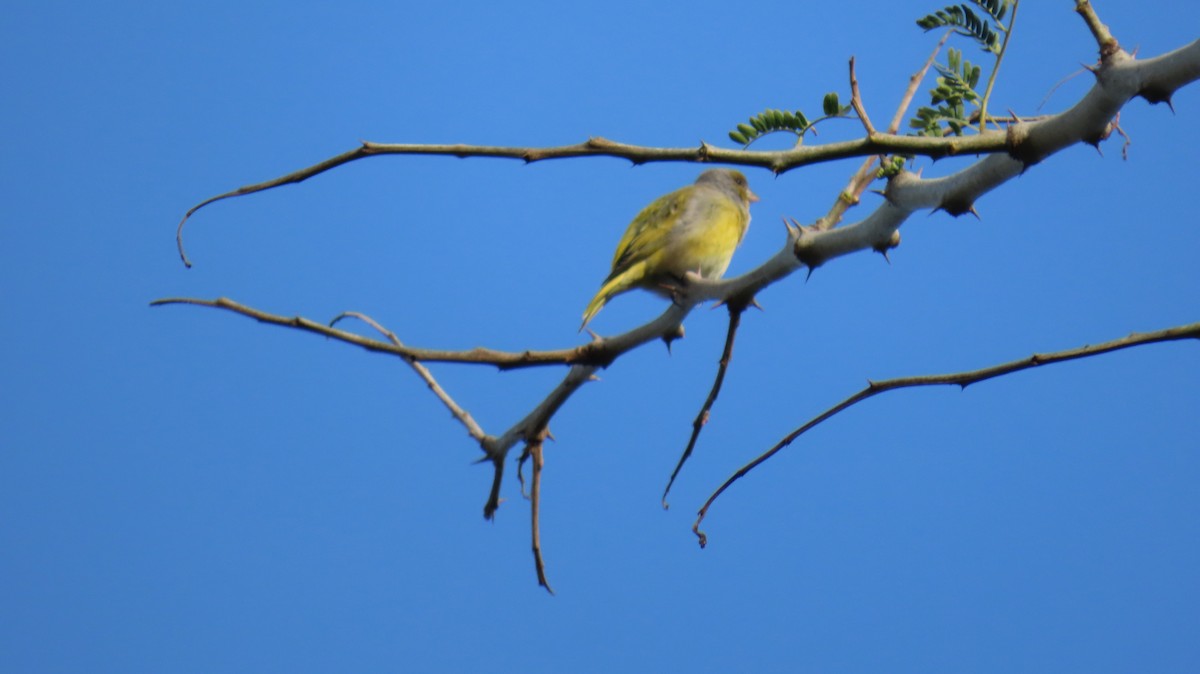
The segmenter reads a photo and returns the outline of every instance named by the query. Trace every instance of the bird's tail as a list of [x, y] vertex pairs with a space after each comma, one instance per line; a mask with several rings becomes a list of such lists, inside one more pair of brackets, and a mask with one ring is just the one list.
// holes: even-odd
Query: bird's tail
[[606, 280], [600, 289], [588, 304], [583, 314], [583, 320], [580, 328], [580, 332], [612, 297], [629, 290], [636, 284], [636, 280], [643, 277], [645, 263], [641, 262]]

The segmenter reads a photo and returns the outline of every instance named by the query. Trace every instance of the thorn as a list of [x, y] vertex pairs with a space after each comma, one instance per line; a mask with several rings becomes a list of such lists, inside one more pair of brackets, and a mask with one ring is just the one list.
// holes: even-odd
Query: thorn
[[545, 434], [548, 439], [552, 441], [556, 441], [556, 437], [553, 434], [548, 427], [545, 430]]
[[751, 298], [748, 303], [748, 306], [751, 306], [761, 311], [765, 311], [764, 307], [758, 302], [756, 298]]
[[813, 273], [815, 267], [809, 266], [808, 269], [805, 279], [806, 284], [811, 277]]
[[880, 253], [883, 257], [889, 266], [891, 265], [889, 254], [887, 250], [881, 250]]
[[671, 333], [664, 333], [661, 337], [667, 348], [669, 355], [671, 352], [671, 346], [673, 341], [683, 338], [685, 334], [684, 327], [681, 323], [677, 325], [675, 332]]
[[872, 189], [868, 191], [870, 192], [881, 196], [885, 198], [887, 196], [885, 191], [883, 190], [876, 189]]
[[968, 212], [975, 216], [978, 221], [982, 219], [974, 204], [969, 207]]
[[[793, 220], [795, 219], [785, 217], [784, 220], [784, 226], [787, 230], [787, 234], [791, 236], [800, 236], [800, 223]], [[792, 222], [787, 222], [789, 218]]]
[[603, 380], [598, 376], [594, 374], [588, 376], [588, 381], [592, 381], [599, 382]]
[[591, 329], [584, 326], [584, 328], [591, 337], [594, 342], [602, 341], [602, 338], [595, 332]]

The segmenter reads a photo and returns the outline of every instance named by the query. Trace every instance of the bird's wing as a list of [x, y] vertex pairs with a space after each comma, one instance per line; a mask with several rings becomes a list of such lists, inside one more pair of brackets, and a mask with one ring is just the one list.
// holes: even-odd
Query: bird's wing
[[629, 225], [617, 247], [613, 260], [611, 272], [606, 280], [611, 280], [664, 246], [666, 242], [667, 236], [678, 220], [693, 189], [691, 185], [659, 198], [643, 209]]

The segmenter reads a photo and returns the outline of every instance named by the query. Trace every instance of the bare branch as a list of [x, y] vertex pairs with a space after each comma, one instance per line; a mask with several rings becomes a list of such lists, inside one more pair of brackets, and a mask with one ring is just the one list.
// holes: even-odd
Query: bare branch
[[729, 322], [725, 344], [713, 385], [700, 411], [692, 424], [692, 432], [685, 449], [671, 475], [662, 495], [662, 505], [664, 509], [669, 509], [667, 498], [673, 484], [684, 464], [691, 455], [697, 442], [700, 432], [709, 420], [711, 410], [720, 392], [731, 359], [735, 337], [740, 324], [741, 317], [749, 303], [728, 303]]
[[[466, 428], [470, 436], [482, 444], [488, 442], [490, 438], [467, 411], [460, 407], [438, 383], [427, 368], [413, 357], [404, 357], [404, 359], [435, 395]], [[386, 329], [371, 317], [359, 312], [348, 311], [334, 318], [330, 323], [331, 327], [344, 318], [356, 318], [366, 323], [388, 338], [391, 343], [397, 347], [404, 348], [404, 346], [393, 332]]]
[[607, 365], [625, 350], [631, 348], [627, 343], [630, 339], [612, 339], [561, 350], [508, 352], [479, 347], [466, 351], [450, 351], [409, 347], [397, 342], [384, 342], [334, 328], [300, 316], [285, 316], [262, 311], [223, 297], [212, 300], [189, 298], [165, 298], [152, 301], [149, 306], [185, 304], [223, 309], [252, 318], [260, 322], [308, 331], [358, 346], [370, 351], [388, 353], [413, 361], [492, 365], [502, 370], [541, 366], [583, 364]]
[[910, 77], [908, 86], [888, 127], [888, 133], [893, 134], [897, 133], [907, 114], [908, 109], [927, 73], [935, 61], [938, 54], [955, 30], [951, 29], [946, 31], [938, 42], [921, 68]]
[[956, 385], [963, 389], [972, 384], [1031, 368], [1095, 356], [1111, 352], [1154, 343], [1200, 338], [1200, 322], [1147, 333], [1133, 333], [1126, 337], [1095, 345], [1042, 354], [1034, 354], [1026, 358], [970, 371], [946, 374], [916, 376], [879, 381], [868, 381], [868, 386], [812, 419], [789, 434], [773, 447], [737, 470], [711, 495], [700, 509], [693, 528], [702, 548], [707, 544], [707, 535], [698, 528], [714, 501], [734, 483], [786, 447], [805, 432], [846, 409], [862, 401], [888, 391], [904, 388], [943, 385]]
[[544, 466], [543, 455], [543, 438], [539, 439], [528, 445], [527, 450], [532, 460], [532, 473], [530, 497], [531, 505], [531, 538], [532, 548], [539, 585], [543, 587], [553, 596], [554, 591], [548, 582], [540, 542], [540, 494], [541, 474]]
[[1075, 11], [1082, 17], [1096, 41], [1100, 51], [1101, 61], [1105, 60], [1120, 49], [1118, 42], [1109, 30], [1107, 26], [1102, 23], [1092, 6], [1090, 0], [1076, 0], [1076, 6]]
[[[862, 195], [875, 179], [873, 167], [878, 158], [873, 156], [865, 159], [845, 189], [841, 191], [827, 214], [816, 222], [813, 227], [818, 230], [829, 229], [838, 225], [849, 208], [859, 204]], [[941, 49], [955, 31], [947, 30], [939, 41], [921, 68], [910, 77], [909, 84], [888, 127], [888, 134], [895, 134], [903, 122], [912, 100]]]
[[852, 55], [849, 61], [849, 73], [851, 92], [851, 104], [863, 125], [868, 138], [872, 137], [877, 133], [870, 120], [862, 100], [857, 78], [856, 74], [855, 59]]
[[626, 158], [635, 164], [654, 162], [682, 162], [715, 163], [762, 167], [779, 174], [802, 166], [855, 157], [899, 153], [937, 157], [1000, 152], [1007, 149], [1004, 137], [980, 137], [937, 138], [878, 134], [872, 137], [819, 145], [803, 145], [780, 151], [765, 151], [720, 148], [704, 143], [694, 148], [660, 148], [631, 145], [596, 137], [575, 145], [536, 148], [453, 144], [384, 144], [364, 141], [360, 147], [275, 179], [245, 186], [207, 199], [190, 208], [177, 226], [176, 240], [181, 259], [188, 268], [192, 264], [185, 251], [182, 235], [184, 226], [192, 215], [205, 206], [224, 199], [251, 194], [302, 181], [342, 165], [362, 158], [385, 155], [435, 155], [464, 157], [490, 157], [519, 159], [529, 163], [545, 160], [589, 156]]

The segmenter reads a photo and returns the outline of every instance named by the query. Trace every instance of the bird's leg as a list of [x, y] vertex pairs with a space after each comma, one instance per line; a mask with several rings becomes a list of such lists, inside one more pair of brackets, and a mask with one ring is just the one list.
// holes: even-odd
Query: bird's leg
[[688, 276], [692, 273], [690, 271], [681, 276], [672, 273], [667, 275], [657, 283], [658, 287], [662, 290], [662, 294], [669, 296], [674, 304], [681, 305], [682, 296], [685, 294], [688, 282]]

